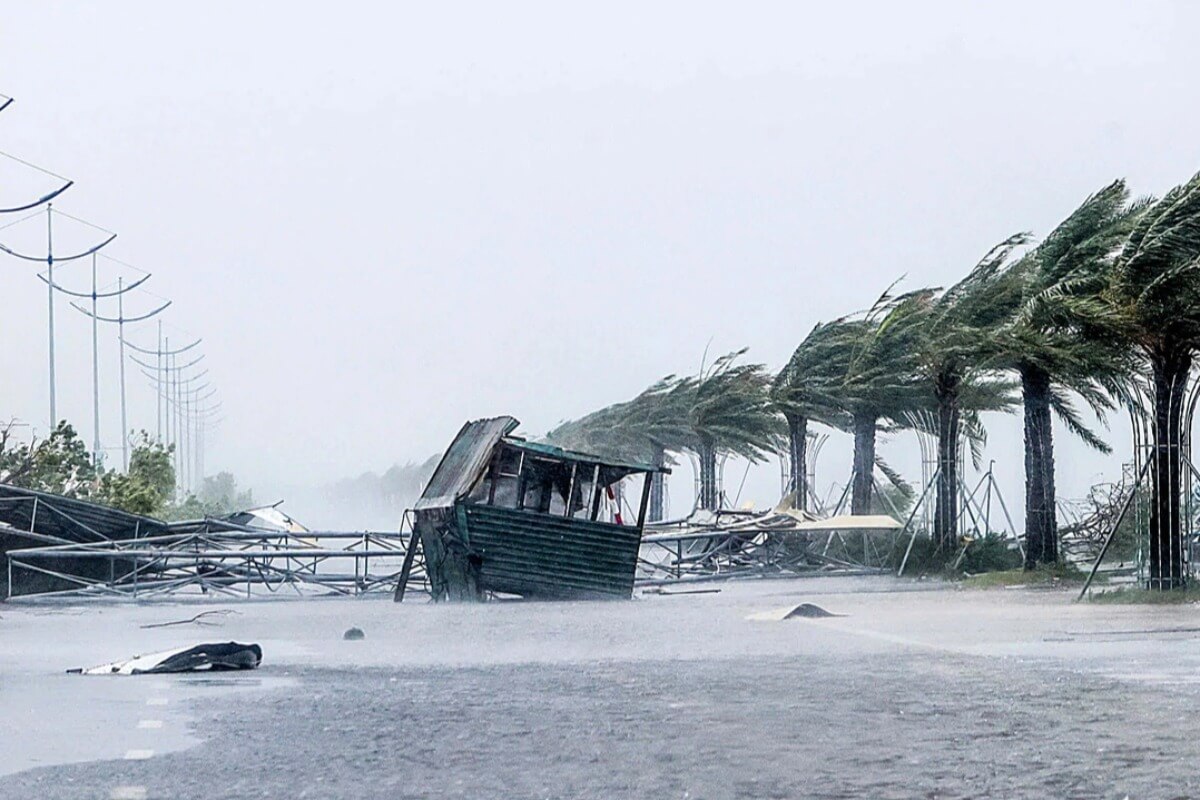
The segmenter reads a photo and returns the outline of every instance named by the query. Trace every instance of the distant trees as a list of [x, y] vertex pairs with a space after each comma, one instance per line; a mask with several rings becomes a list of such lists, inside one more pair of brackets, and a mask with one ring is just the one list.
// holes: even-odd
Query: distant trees
[[200, 519], [206, 517], [218, 517], [253, 508], [255, 504], [252, 489], [239, 490], [234, 474], [226, 471], [222, 471], [213, 476], [206, 476], [197, 492], [188, 494], [179, 502], [163, 509], [169, 519]]
[[176, 500], [176, 475], [172, 461], [174, 448], [152, 439], [146, 431], [140, 432], [130, 454], [129, 468], [123, 472], [96, 467], [91, 453], [70, 424], [63, 421], [44, 439], [19, 440], [15, 434], [18, 426], [12, 422], [0, 428], [0, 483], [101, 503], [136, 514], [176, 519], [223, 515], [254, 506], [250, 490], [239, 491], [234, 476], [227, 472], [205, 478], [201, 491]]

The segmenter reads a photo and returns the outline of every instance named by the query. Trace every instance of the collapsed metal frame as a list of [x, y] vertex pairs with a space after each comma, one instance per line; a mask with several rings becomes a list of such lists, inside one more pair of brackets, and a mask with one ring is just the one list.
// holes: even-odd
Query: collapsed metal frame
[[[58, 544], [10, 550], [7, 554], [8, 600], [54, 596], [102, 596], [137, 599], [190, 593], [245, 598], [273, 595], [287, 587], [303, 597], [306, 589], [337, 595], [358, 595], [393, 591], [402, 574], [413, 537], [407, 514], [399, 532], [310, 531], [294, 532], [261, 529], [221, 520], [209, 519], [170, 524], [166, 532], [132, 538]], [[69, 588], [14, 594], [14, 580], [22, 571], [51, 578]], [[406, 582], [427, 590], [423, 558], [408, 558]], [[65, 566], [82, 563], [101, 566], [99, 570], [69, 571]], [[352, 561], [353, 571], [344, 568]]]
[[[888, 573], [891, 569], [828, 554], [828, 539], [823, 552], [819, 541], [826, 532], [831, 538], [837, 526], [826, 529], [796, 528], [799, 519], [788, 514], [766, 514], [726, 510], [715, 513], [713, 524], [705, 526], [691, 525], [686, 521], [651, 527], [643, 537], [637, 563], [638, 571], [635, 586], [645, 588], [672, 584], [747, 578], [801, 577], [832, 573], [847, 575]], [[730, 517], [732, 522], [722, 525], [721, 517]]]

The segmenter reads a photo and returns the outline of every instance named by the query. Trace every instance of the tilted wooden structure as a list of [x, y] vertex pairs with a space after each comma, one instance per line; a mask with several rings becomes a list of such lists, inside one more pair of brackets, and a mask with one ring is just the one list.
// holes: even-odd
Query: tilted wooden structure
[[[629, 598], [632, 593], [652, 474], [666, 469], [625, 463], [529, 441], [512, 435], [519, 421], [505, 416], [466, 423], [448, 448], [414, 510], [414, 528], [424, 554], [427, 575], [434, 600], [481, 600], [496, 593], [541, 599]], [[640, 503], [633, 522], [622, 515], [620, 483], [628, 477], [641, 477]]]

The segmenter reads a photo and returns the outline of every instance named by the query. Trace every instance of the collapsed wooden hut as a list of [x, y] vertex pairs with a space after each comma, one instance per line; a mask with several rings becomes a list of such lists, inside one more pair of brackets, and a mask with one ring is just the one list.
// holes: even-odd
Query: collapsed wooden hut
[[[584, 599], [631, 597], [651, 482], [650, 474], [665, 469], [613, 460], [533, 442], [511, 435], [519, 424], [515, 418], [505, 416], [466, 423], [449, 446], [414, 509], [414, 530], [419, 537], [434, 600], [481, 600], [495, 593], [534, 599]], [[641, 479], [640, 501], [635, 514], [623, 504], [619, 483], [632, 476]]]

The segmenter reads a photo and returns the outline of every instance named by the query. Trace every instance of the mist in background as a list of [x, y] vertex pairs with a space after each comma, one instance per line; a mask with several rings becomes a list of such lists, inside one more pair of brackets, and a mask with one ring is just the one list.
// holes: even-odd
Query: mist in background
[[[225, 416], [205, 458], [209, 474], [228, 469], [263, 502], [286, 498], [289, 512], [310, 526], [350, 528], [399, 524], [394, 491], [383, 476], [441, 451], [466, 419], [512, 413], [528, 435], [633, 395], [664, 374], [696, 372], [704, 359], [747, 345], [750, 358], [778, 368], [816, 322], [866, 308], [893, 279], [908, 288], [955, 282], [996, 242], [1017, 231], [1046, 232], [1094, 190], [1123, 175], [1135, 193], [1161, 193], [1200, 169], [1200, 107], [1195, 102], [1197, 6], [1183, 2], [812, 4], [607, 3], [588, 12], [559, 4], [97, 3], [6, 3], [0, 22], [0, 91], [18, 101], [0, 116], [0, 147], [78, 182], [55, 206], [120, 233], [109, 254], [154, 273], [146, 289], [175, 301], [164, 317], [173, 342], [199, 337]], [[2, 256], [5, 340], [0, 414], [46, 430], [46, 297], [35, 266]], [[91, 442], [90, 326], [59, 299], [59, 411]], [[1060, 497], [1080, 496], [1095, 481], [1114, 478], [1129, 450], [1128, 421], [1113, 418], [1111, 458], [1090, 453], [1057, 429]], [[1010, 507], [1019, 514], [1023, 476], [1019, 417], [990, 418], [988, 447]], [[724, 479], [730, 498], [765, 506], [779, 498], [779, 467], [729, 462]], [[102, 437], [119, 450], [115, 330], [102, 331]], [[816, 465], [821, 493], [850, 476], [850, 438], [834, 433]], [[881, 440], [880, 453], [916, 483], [920, 454], [910, 432]], [[132, 370], [130, 426], [155, 431], [154, 397], [148, 381]], [[687, 513], [695, 493], [686, 459], [670, 480], [671, 513]], [[0, 201], [45, 180], [2, 164]], [[35, 249], [45, 230], [36, 223], [0, 232], [0, 243]], [[61, 283], [84, 289], [88, 267], [78, 262], [55, 270]], [[90, 234], [63, 228], [64, 250]], [[149, 346], [155, 333], [147, 326], [128, 337]], [[159, 299], [146, 293], [129, 310], [149, 310]]]

